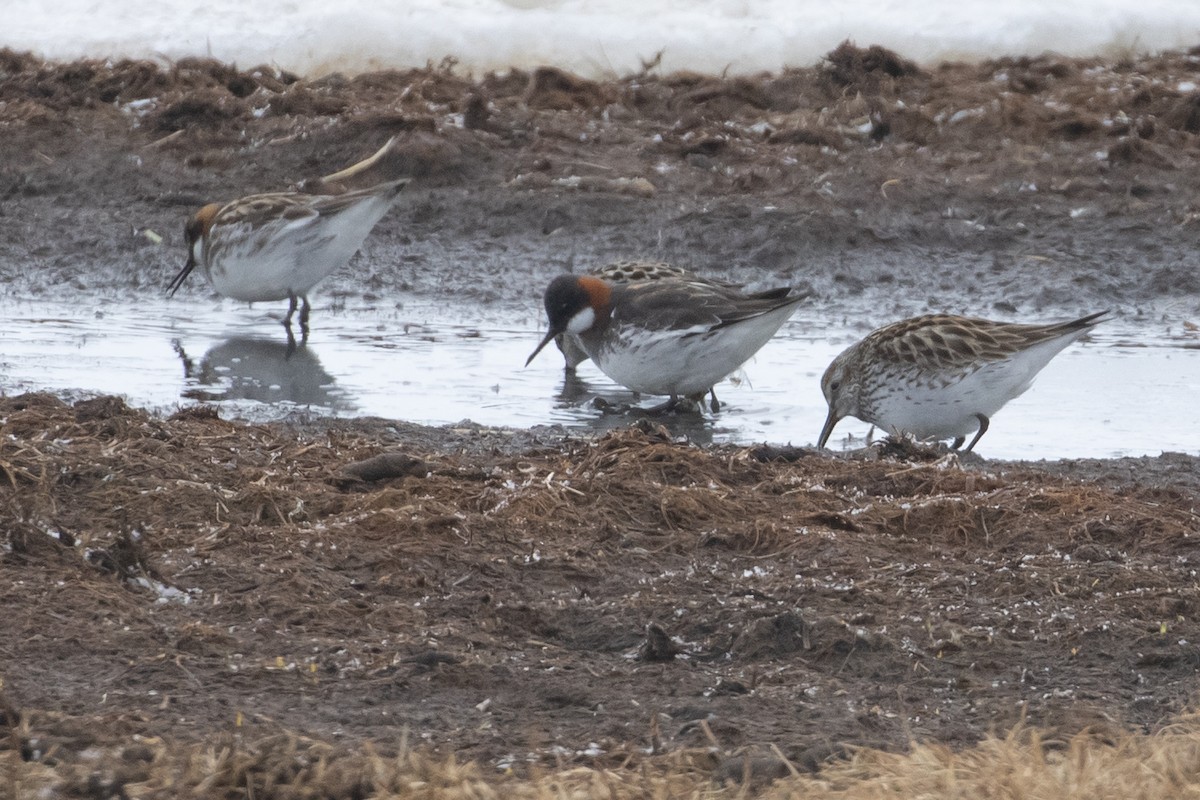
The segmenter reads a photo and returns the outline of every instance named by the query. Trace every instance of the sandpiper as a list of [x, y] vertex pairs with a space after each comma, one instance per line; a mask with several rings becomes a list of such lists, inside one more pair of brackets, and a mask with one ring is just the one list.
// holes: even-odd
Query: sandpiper
[[289, 308], [283, 323], [290, 333], [292, 317], [301, 301], [300, 327], [307, 335], [310, 306], [306, 294], [318, 282], [348, 262], [381, 217], [388, 211], [410, 179], [400, 179], [337, 195], [316, 195], [299, 192], [285, 192], [253, 195], [223, 204], [213, 203], [204, 206], [189, 219], [184, 229], [189, 259], [168, 285], [169, 296], [173, 296], [197, 265], [201, 265], [213, 289], [224, 296], [250, 302], [289, 299]]
[[822, 377], [821, 386], [830, 410], [817, 443], [824, 448], [838, 420], [850, 415], [897, 435], [910, 434], [918, 439], [954, 439], [952, 448], [960, 448], [968, 435], [975, 433], [965, 452], [970, 452], [989, 427], [991, 417], [1008, 402], [1023, 393], [1053, 357], [1091, 330], [1108, 311], [1102, 311], [1071, 321], [1047, 324], [1016, 324], [942, 314], [921, 316], [881, 327], [837, 356]]

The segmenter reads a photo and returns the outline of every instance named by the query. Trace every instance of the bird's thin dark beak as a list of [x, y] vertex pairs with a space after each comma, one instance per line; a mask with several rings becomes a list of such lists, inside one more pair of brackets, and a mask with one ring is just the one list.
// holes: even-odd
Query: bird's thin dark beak
[[824, 448], [833, 431], [834, 427], [841, 418], [836, 412], [835, 408], [831, 404], [828, 415], [821, 432], [817, 445], [818, 448]]
[[193, 249], [189, 247], [189, 252], [187, 261], [180, 271], [174, 277], [167, 287], [168, 297], [172, 297], [183, 284], [191, 272], [195, 267], [196, 263]]
[[553, 340], [561, 332], [552, 328], [548, 332], [545, 337], [529, 357], [524, 365], [527, 367], [543, 348]]

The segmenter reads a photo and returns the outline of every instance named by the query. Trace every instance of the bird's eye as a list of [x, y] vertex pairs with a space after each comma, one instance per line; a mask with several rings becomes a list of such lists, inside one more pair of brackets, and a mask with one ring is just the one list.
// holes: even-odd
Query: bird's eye
[[841, 381], [836, 380], [831, 382], [829, 387], [831, 391], [835, 391], [835, 392], [839, 390], [841, 385]]

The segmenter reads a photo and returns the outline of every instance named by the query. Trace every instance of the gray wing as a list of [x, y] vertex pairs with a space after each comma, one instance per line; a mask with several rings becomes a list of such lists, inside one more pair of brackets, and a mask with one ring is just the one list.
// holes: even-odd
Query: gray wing
[[620, 293], [620, 301], [613, 320], [620, 325], [636, 318], [639, 325], [650, 330], [679, 330], [685, 335], [701, 334], [759, 316], [784, 306], [799, 303], [805, 295], [786, 296], [787, 290], [781, 289], [749, 296], [705, 282], [665, 278], [657, 280], [614, 286], [614, 293]]

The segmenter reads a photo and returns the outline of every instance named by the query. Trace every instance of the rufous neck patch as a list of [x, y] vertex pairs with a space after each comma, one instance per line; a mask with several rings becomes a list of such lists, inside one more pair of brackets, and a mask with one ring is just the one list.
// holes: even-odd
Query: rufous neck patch
[[587, 294], [598, 316], [605, 316], [609, 312], [612, 292], [611, 286], [603, 280], [589, 276], [581, 276], [578, 280], [580, 286]]
[[211, 203], [206, 205], [196, 212], [195, 218], [200, 224], [203, 232], [207, 234], [210, 229], [217, 214], [223, 206], [217, 203]]

